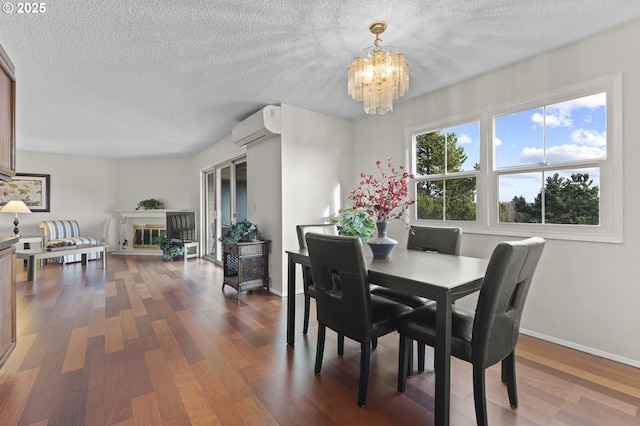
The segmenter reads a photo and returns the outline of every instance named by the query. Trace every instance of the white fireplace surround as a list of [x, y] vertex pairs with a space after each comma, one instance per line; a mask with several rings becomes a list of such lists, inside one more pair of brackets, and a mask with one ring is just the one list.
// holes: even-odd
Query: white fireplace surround
[[137, 248], [133, 247], [132, 235], [133, 231], [133, 225], [166, 225], [166, 212], [177, 212], [188, 211], [185, 209], [171, 209], [139, 210], [116, 209], [115, 214], [117, 227], [118, 242], [118, 246], [116, 250], [112, 250], [112, 254], [160, 255], [162, 254], [160, 247], [144, 248]]

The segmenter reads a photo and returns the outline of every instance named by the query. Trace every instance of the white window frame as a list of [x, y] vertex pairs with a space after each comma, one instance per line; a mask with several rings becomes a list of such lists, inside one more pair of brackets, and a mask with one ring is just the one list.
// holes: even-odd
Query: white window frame
[[[481, 223], [480, 219], [481, 211], [485, 211], [479, 206], [484, 205], [485, 200], [480, 200], [478, 190], [483, 168], [483, 148], [482, 144], [483, 136], [483, 121], [486, 120], [485, 114], [474, 114], [476, 115], [463, 116], [432, 123], [428, 125], [415, 128], [410, 131], [410, 139], [408, 152], [409, 156], [408, 162], [411, 171], [415, 176], [415, 181], [411, 187], [410, 192], [412, 198], [416, 200], [416, 183], [418, 179], [416, 172], [416, 136], [428, 133], [437, 132], [460, 125], [468, 124], [474, 122], [479, 122], [479, 139], [480, 137], [479, 157], [480, 171], [472, 170], [457, 172], [429, 175], [429, 181], [460, 179], [472, 177], [476, 179], [477, 204], [476, 205], [476, 221], [466, 221], [419, 219], [417, 217], [417, 207], [415, 203], [410, 211], [411, 217], [411, 222], [417, 224], [421, 223], [438, 222], [445, 223], [451, 226], [462, 226], [462, 224], [476, 226]], [[421, 175], [419, 180], [426, 180]]]
[[[484, 111], [473, 114], [462, 115], [406, 129], [405, 134], [406, 161], [412, 173], [415, 173], [415, 136], [474, 121], [480, 121], [480, 171], [476, 172], [477, 210], [476, 221], [452, 221], [417, 219], [417, 209], [415, 204], [410, 211], [411, 223], [438, 226], [460, 226], [464, 232], [471, 233], [524, 237], [535, 235], [551, 239], [613, 243], [623, 243], [623, 192], [622, 73], [617, 73], [524, 99], [504, 105], [488, 108]], [[498, 180], [500, 175], [513, 170], [504, 168], [499, 171], [495, 169], [495, 153], [493, 143], [493, 117], [587, 96], [606, 91], [606, 105], [607, 159], [589, 161], [579, 164], [583, 166], [594, 165], [600, 168], [600, 225], [533, 224], [498, 222]], [[553, 170], [563, 169], [563, 164], [556, 163], [543, 167]], [[415, 199], [415, 185], [411, 186], [411, 195]], [[567, 168], [573, 168], [577, 163], [566, 164]], [[536, 165], [531, 167], [539, 172], [540, 166]]]

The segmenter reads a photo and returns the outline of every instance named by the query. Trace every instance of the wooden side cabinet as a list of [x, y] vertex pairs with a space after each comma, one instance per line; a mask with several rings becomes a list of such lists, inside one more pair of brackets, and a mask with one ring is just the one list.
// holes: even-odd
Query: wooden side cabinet
[[253, 242], [223, 243], [223, 259], [224, 279], [222, 288], [228, 285], [236, 289], [238, 298], [240, 292], [260, 288], [265, 288], [268, 290], [270, 282], [269, 271], [269, 261], [270, 241]]
[[10, 247], [0, 250], [0, 366], [2, 366], [16, 345], [16, 311], [15, 288], [15, 247]]
[[16, 114], [15, 110], [16, 94], [15, 68], [4, 50], [0, 45], [0, 179], [9, 180], [16, 174], [15, 169], [15, 126]]

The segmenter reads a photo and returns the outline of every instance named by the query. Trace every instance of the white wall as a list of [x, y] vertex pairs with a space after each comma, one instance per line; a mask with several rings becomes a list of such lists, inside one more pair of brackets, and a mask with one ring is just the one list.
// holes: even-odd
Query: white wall
[[[249, 220], [257, 224], [265, 238], [271, 240], [270, 269], [272, 292], [286, 297], [286, 258], [284, 251], [299, 246], [295, 228], [298, 224], [324, 223], [330, 215], [335, 214], [346, 199], [346, 195], [351, 187], [351, 122], [346, 120], [282, 103], [282, 135], [244, 148], [235, 147], [229, 135], [192, 158], [191, 169], [201, 171], [246, 153], [247, 157], [248, 213]], [[202, 190], [200, 180], [190, 182], [199, 192], [192, 192], [192, 199], [199, 199]], [[296, 291], [303, 291], [300, 285]]]
[[[298, 246], [295, 226], [299, 224], [324, 223], [329, 215], [335, 214], [346, 199], [345, 188], [351, 188], [351, 122], [335, 117], [284, 104], [281, 111], [282, 121], [282, 135], [244, 148], [237, 148], [229, 137], [222, 139], [194, 157], [191, 162], [191, 169], [201, 171], [223, 162], [237, 157], [246, 151], [248, 170], [248, 219], [258, 225], [264, 237], [272, 241], [270, 259], [271, 292], [286, 296], [286, 258], [284, 251]], [[196, 193], [192, 192], [192, 197], [200, 198], [201, 189]], [[200, 180], [191, 182], [200, 189]], [[303, 290], [299, 285], [298, 292]]]
[[[50, 174], [50, 212], [39, 212], [19, 215], [21, 235], [44, 235], [38, 225], [41, 220], [65, 219], [73, 219], [78, 220], [82, 234], [100, 239], [102, 235], [102, 229], [105, 219], [110, 216], [110, 212], [117, 207], [117, 193], [114, 177], [116, 173], [116, 165], [112, 160], [43, 154], [19, 151], [16, 154], [17, 173]], [[13, 234], [12, 215], [0, 215], [0, 234], [7, 235]]]
[[124, 209], [130, 208], [135, 209], [138, 203], [143, 200], [153, 198], [162, 201], [167, 209], [192, 209], [190, 185], [191, 181], [189, 166], [191, 162], [191, 158], [156, 158], [152, 159], [142, 159], [120, 160], [116, 161], [116, 189], [119, 208]]
[[281, 288], [280, 284], [283, 276], [280, 259], [283, 250], [281, 237], [283, 224], [282, 219], [282, 189], [281, 136], [276, 136], [247, 148], [247, 154], [248, 220], [258, 225], [264, 239], [271, 241], [270, 254], [270, 275], [271, 281], [270, 286], [273, 291], [281, 295]]
[[[613, 244], [549, 240], [532, 286], [521, 326], [532, 334], [635, 365], [640, 366], [640, 340], [637, 336], [637, 329], [640, 324], [640, 280], [636, 269], [632, 267], [640, 256], [640, 226], [636, 213], [640, 208], [640, 200], [637, 189], [634, 162], [640, 158], [640, 144], [636, 143], [640, 128], [640, 56], [633, 54], [635, 40], [640, 39], [640, 20], [631, 24], [463, 82], [442, 90], [407, 101], [384, 116], [368, 117], [354, 122], [354, 177], [362, 170], [372, 170], [375, 160], [391, 156], [399, 160], [405, 156], [404, 132], [406, 128], [449, 117], [478, 112], [534, 95], [622, 71], [624, 94], [623, 102], [624, 172], [624, 244]], [[497, 243], [508, 238], [486, 235], [465, 234], [462, 243], [462, 254], [488, 258]], [[396, 224], [392, 236], [404, 241], [405, 231]], [[412, 79], [429, 77], [412, 74]]]
[[[325, 223], [329, 216], [336, 214], [351, 187], [352, 152], [351, 147], [352, 126], [350, 121], [288, 105], [282, 105], [283, 110], [282, 135], [282, 249], [279, 254], [282, 270], [286, 272], [286, 258], [283, 254], [283, 250], [299, 247], [295, 226], [301, 224]], [[283, 294], [286, 294], [286, 273], [279, 279], [282, 284]], [[302, 287], [298, 286], [297, 291], [301, 291]], [[299, 278], [296, 283], [302, 283]]]
[[349, 121], [288, 105], [282, 104], [282, 135], [247, 148], [248, 172], [249, 219], [259, 225], [264, 236], [272, 241], [270, 260], [271, 290], [277, 294], [286, 295], [286, 258], [284, 251], [298, 246], [295, 226], [299, 224], [323, 223], [328, 215], [335, 213], [339, 207], [340, 189], [350, 185], [351, 159], [351, 125]]

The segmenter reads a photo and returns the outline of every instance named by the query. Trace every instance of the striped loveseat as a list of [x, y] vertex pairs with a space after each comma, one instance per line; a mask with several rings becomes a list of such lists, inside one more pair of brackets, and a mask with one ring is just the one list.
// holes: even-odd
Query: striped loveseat
[[[78, 245], [85, 244], [99, 244], [99, 240], [91, 237], [80, 237], [79, 223], [75, 220], [53, 220], [51, 221], [44, 221], [40, 222], [39, 227], [43, 229], [44, 235], [45, 247], [60, 242], [72, 242]], [[81, 261], [82, 254], [75, 254], [58, 257], [53, 260], [57, 259], [59, 263], [65, 263]], [[87, 260], [100, 259], [100, 252], [87, 253]]]

